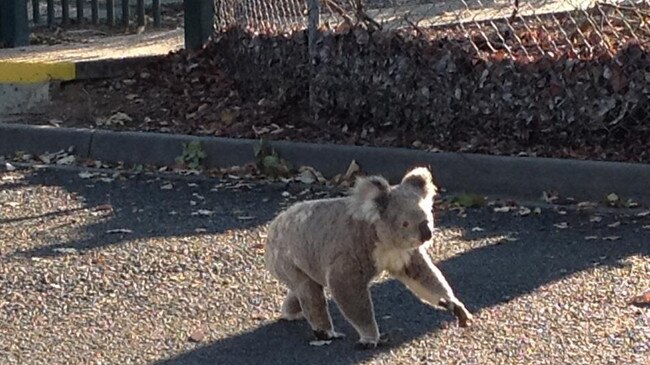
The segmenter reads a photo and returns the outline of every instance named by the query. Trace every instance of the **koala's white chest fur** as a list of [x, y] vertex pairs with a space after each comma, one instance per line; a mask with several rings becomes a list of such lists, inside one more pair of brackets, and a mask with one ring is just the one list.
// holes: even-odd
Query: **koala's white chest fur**
[[411, 259], [412, 252], [407, 250], [401, 249], [389, 248], [378, 246], [373, 251], [373, 259], [378, 271], [386, 271], [394, 273], [400, 272], [407, 265], [408, 265]]

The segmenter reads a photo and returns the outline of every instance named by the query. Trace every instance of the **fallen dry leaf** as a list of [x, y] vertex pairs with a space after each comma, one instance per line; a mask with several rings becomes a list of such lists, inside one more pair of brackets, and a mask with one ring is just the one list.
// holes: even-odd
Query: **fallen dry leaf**
[[603, 217], [601, 216], [593, 216], [590, 218], [590, 222], [595, 223], [602, 221]]
[[131, 122], [133, 119], [127, 114], [122, 112], [118, 112], [108, 117], [98, 117], [95, 121], [98, 126], [112, 126], [119, 125], [123, 126], [127, 122]]
[[128, 229], [124, 229], [120, 228], [122, 229], [115, 229], [107, 230], [106, 233], [109, 234], [120, 234], [118, 233], [128, 234], [132, 233], [132, 230]]
[[542, 198], [542, 200], [546, 202], [546, 203], [553, 204], [559, 197], [557, 192], [551, 191], [543, 191]]
[[331, 344], [332, 340], [314, 340], [316, 341], [311, 341], [308, 343], [312, 346], [316, 346], [318, 347]]
[[100, 174], [95, 172], [83, 171], [78, 174], [79, 177], [83, 179], [89, 179], [96, 176], [100, 175]]
[[452, 204], [456, 204], [466, 208], [479, 207], [486, 205], [486, 199], [484, 196], [473, 194], [461, 194], [454, 197], [451, 201]]
[[619, 227], [621, 224], [621, 222], [619, 221], [615, 221], [617, 222], [614, 222], [610, 224], [608, 224], [608, 227], [613, 228]]
[[349, 181], [350, 181], [352, 177], [360, 171], [360, 167], [357, 163], [356, 160], [352, 160], [343, 178], [344, 180]]
[[588, 209], [597, 207], [598, 203], [586, 201], [582, 201], [584, 202], [579, 202], [577, 205], [578, 208], [583, 209]]
[[640, 306], [646, 306], [650, 305], [650, 289], [649, 289], [644, 292], [638, 295], [631, 298], [629, 302], [629, 304]]
[[517, 214], [520, 216], [527, 216], [531, 214], [531, 209], [530, 209], [526, 207], [521, 207]]
[[62, 120], [56, 119], [51, 119], [47, 122], [51, 125], [55, 127], [60, 127], [63, 122]]
[[69, 247], [61, 247], [59, 248], [54, 248], [53, 251], [55, 252], [67, 254], [76, 253], [78, 252], [77, 249]]
[[113, 210], [113, 208], [111, 204], [103, 204], [95, 207], [95, 210], [98, 211], [106, 211]]
[[59, 165], [69, 165], [75, 162], [75, 158], [76, 159], [74, 155], [68, 155], [66, 156], [61, 158], [56, 161], [56, 164]]
[[171, 190], [173, 188], [173, 184], [169, 183], [167, 184], [165, 184], [160, 187], [161, 190]]
[[607, 201], [610, 203], [615, 203], [619, 201], [620, 199], [618, 195], [614, 193], [611, 193], [607, 195]]
[[562, 223], [558, 223], [554, 224], [555, 227], [560, 229], [564, 229], [568, 228], [568, 223], [566, 222], [560, 222]]
[[192, 216], [211, 216], [214, 212], [210, 210], [202, 209], [198, 209], [200, 210], [191, 213]]
[[317, 176], [312, 172], [308, 170], [303, 170], [296, 178], [296, 180], [304, 184], [310, 185], [317, 181]]

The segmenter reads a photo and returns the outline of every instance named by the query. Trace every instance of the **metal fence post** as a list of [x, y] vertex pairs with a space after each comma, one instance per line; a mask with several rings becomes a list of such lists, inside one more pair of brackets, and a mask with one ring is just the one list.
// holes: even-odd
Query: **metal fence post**
[[29, 33], [27, 9], [27, 5], [26, 0], [2, 0], [0, 3], [0, 42], [10, 47], [17, 47], [27, 45], [29, 44]]
[[190, 49], [196, 49], [201, 48], [213, 33], [214, 29], [214, 0], [184, 0], [184, 16], [185, 28], [184, 32], [185, 48]]
[[317, 73], [318, 59], [318, 52], [317, 45], [320, 21], [320, 0], [307, 0], [308, 6], [308, 52], [310, 68], [309, 91], [309, 108], [315, 122], [318, 122], [318, 115], [316, 101], [316, 97], [314, 81]]

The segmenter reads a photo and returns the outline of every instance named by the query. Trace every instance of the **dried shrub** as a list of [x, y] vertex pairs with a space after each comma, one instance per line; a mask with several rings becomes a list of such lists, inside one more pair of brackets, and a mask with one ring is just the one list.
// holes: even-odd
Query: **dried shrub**
[[[603, 49], [584, 52], [579, 47], [566, 47], [566, 52], [523, 56], [522, 52], [504, 57], [503, 48], [491, 53], [478, 54], [475, 47], [483, 38], [477, 35], [470, 38], [455, 36], [452, 31], [435, 37], [416, 31], [370, 31], [359, 25], [325, 32], [319, 43], [319, 55], [315, 75], [312, 79], [308, 65], [306, 35], [302, 31], [289, 36], [258, 36], [234, 29], [221, 34], [210, 47], [236, 85], [242, 97], [249, 101], [262, 101], [277, 112], [289, 110], [297, 113], [292, 123], [300, 124], [317, 112], [319, 127], [353, 134], [352, 143], [388, 145], [410, 145], [415, 138], [443, 149], [508, 154], [531, 150], [542, 155], [564, 148], [575, 156], [607, 154], [606, 158], [618, 159], [617, 153], [625, 153], [628, 160], [647, 161], [650, 133], [646, 117], [650, 108], [648, 101], [650, 74], [650, 61], [644, 43], [629, 41], [621, 44], [609, 55]], [[310, 81], [315, 95], [316, 109], [309, 111], [308, 95]], [[518, 34], [519, 39], [525, 38], [525, 34]]]

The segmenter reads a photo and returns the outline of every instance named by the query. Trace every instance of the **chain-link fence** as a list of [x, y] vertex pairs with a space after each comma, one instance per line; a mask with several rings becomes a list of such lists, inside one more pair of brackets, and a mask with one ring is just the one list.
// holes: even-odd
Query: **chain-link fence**
[[[314, 2], [318, 7], [320, 28], [330, 29], [362, 22], [373, 28], [384, 30], [407, 29], [425, 34], [430, 38], [447, 37], [454, 33], [469, 38], [476, 51], [504, 52], [510, 55], [517, 54], [561, 53], [569, 49], [577, 54], [586, 55], [600, 51], [611, 53], [631, 39], [640, 40], [649, 36], [650, 0], [606, 0], [602, 1], [586, 0], [319, 0]], [[215, 0], [217, 31], [233, 26], [239, 26], [257, 33], [279, 33], [300, 30], [308, 26], [308, 0]]]
[[216, 51], [244, 97], [275, 110], [267, 113], [294, 120], [309, 120], [324, 131], [353, 138], [356, 143], [409, 145], [414, 137], [437, 146], [450, 146], [457, 150], [486, 151], [515, 149], [537, 144], [543, 149], [591, 150], [595, 155], [611, 146], [641, 160], [650, 158], [650, 71], [650, 0], [594, 0], [216, 0]]

